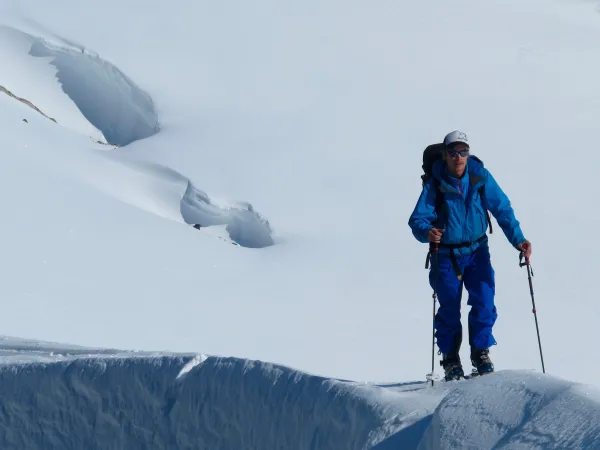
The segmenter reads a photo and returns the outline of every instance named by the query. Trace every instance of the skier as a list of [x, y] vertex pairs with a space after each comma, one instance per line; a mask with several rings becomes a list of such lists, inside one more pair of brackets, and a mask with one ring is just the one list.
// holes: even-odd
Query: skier
[[430, 177], [425, 178], [421, 195], [409, 220], [409, 224], [416, 239], [424, 243], [430, 242], [430, 254], [434, 257], [429, 274], [430, 286], [438, 291], [439, 309], [434, 319], [435, 335], [442, 360], [446, 380], [456, 380], [465, 377], [458, 351], [462, 343], [461, 302], [463, 283], [469, 295], [468, 303], [471, 307], [468, 318], [469, 330], [470, 357], [472, 364], [480, 375], [495, 371], [489, 355], [489, 348], [497, 343], [491, 332], [497, 318], [497, 311], [494, 303], [495, 287], [494, 270], [491, 263], [486, 231], [489, 221], [488, 210], [493, 214], [509, 242], [529, 260], [532, 250], [531, 243], [525, 239], [508, 198], [479, 158], [470, 155], [470, 148], [466, 133], [453, 131], [445, 135], [439, 159], [432, 163]]

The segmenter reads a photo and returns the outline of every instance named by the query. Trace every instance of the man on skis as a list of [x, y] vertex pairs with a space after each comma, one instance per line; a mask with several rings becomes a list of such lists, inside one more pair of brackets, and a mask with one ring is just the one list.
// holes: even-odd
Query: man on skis
[[531, 244], [525, 239], [508, 198], [479, 159], [470, 155], [470, 148], [466, 134], [459, 131], [453, 131], [445, 136], [441, 150], [441, 157], [432, 164], [430, 177], [424, 180], [423, 190], [408, 223], [416, 239], [424, 243], [430, 243], [430, 252], [433, 256], [429, 277], [431, 287], [437, 290], [439, 309], [434, 319], [435, 333], [447, 381], [465, 377], [459, 355], [462, 338], [461, 314], [460, 310], [463, 284], [469, 295], [468, 303], [471, 307], [468, 318], [469, 329], [470, 359], [479, 374], [493, 372], [494, 367], [489, 355], [489, 348], [496, 343], [491, 330], [498, 316], [494, 303], [495, 287], [494, 270], [491, 263], [487, 235], [488, 218], [487, 211], [492, 213], [510, 243], [528, 258], [531, 254]]

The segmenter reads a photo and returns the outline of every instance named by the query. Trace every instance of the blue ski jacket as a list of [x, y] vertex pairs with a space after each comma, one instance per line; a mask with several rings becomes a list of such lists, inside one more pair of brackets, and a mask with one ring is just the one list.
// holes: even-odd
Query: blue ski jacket
[[[508, 198], [490, 173], [478, 159], [469, 156], [465, 173], [461, 179], [452, 178], [447, 171], [445, 161], [435, 161], [432, 170], [432, 176], [424, 185], [419, 199], [409, 220], [409, 224], [416, 239], [424, 243], [428, 243], [428, 233], [431, 228], [445, 228], [440, 242], [448, 244], [461, 244], [475, 241], [485, 235], [487, 228], [487, 218], [486, 209], [492, 213], [510, 243], [516, 248], [525, 239]], [[487, 238], [471, 246], [455, 250], [459, 254], [470, 254], [482, 245], [487, 245]], [[436, 185], [444, 199], [442, 211], [436, 211]], [[480, 194], [480, 189], [484, 187], [483, 199]], [[440, 252], [447, 250], [441, 247]]]

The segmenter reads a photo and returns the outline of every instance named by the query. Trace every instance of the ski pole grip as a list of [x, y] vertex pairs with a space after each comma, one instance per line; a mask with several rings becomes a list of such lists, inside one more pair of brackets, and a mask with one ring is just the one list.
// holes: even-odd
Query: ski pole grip
[[[525, 267], [526, 265], [531, 272], [531, 276], [533, 276], [533, 270], [530, 264], [529, 258], [524, 256], [524, 252], [522, 252], [520, 253], [519, 262], [519, 266], [521, 267]], [[523, 258], [526, 261], [524, 262], [523, 263]]]
[[[529, 261], [527, 257], [526, 259], [523, 251], [521, 251], [519, 255], [519, 266], [522, 267], [529, 265]], [[525, 258], [525, 262], [523, 264], [523, 259]]]

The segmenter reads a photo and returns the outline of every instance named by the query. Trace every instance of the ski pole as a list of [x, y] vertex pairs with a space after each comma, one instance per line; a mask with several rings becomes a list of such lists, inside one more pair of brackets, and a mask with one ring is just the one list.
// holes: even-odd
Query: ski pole
[[435, 368], [435, 316], [436, 312], [437, 290], [438, 266], [438, 251], [439, 247], [438, 244], [434, 244], [430, 247], [434, 254], [434, 288], [432, 298], [433, 296], [433, 321], [432, 344], [432, 374], [431, 385], [434, 386], [434, 381], [433, 376]]
[[[532, 278], [533, 276], [533, 270], [529, 262], [529, 258], [525, 257], [522, 251], [519, 258], [519, 266], [522, 267], [526, 266], [527, 268], [529, 285], [532, 302], [532, 311], [534, 315], [537, 335], [538, 343], [540, 354], [543, 373], [545, 373], [545, 367], [544, 362], [541, 342], [535, 302]], [[526, 261], [523, 264], [523, 259]]]

